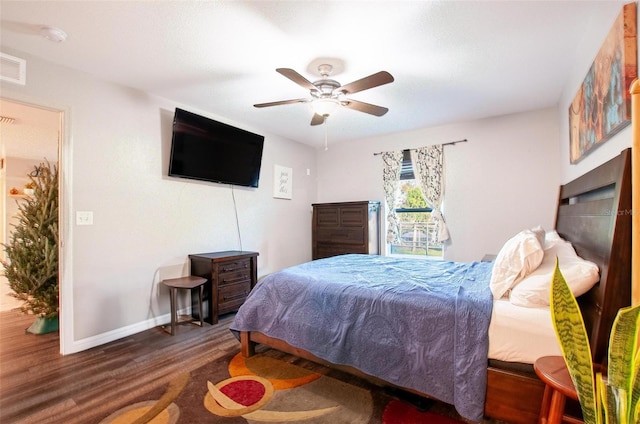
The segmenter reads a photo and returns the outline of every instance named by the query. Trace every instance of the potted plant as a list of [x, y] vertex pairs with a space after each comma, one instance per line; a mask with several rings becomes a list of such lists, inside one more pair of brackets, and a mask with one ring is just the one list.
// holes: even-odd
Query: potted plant
[[553, 324], [557, 334], [566, 364], [577, 392], [585, 424], [635, 424], [640, 422], [640, 355], [638, 340], [640, 305], [620, 309], [613, 324], [610, 337], [608, 352], [607, 372], [605, 377], [601, 372], [594, 372], [589, 340], [578, 304], [562, 275], [556, 262], [550, 299]]
[[23, 193], [27, 195], [32, 195], [36, 192], [35, 191], [36, 184], [32, 181], [26, 184], [25, 183], [25, 188], [23, 189]]
[[18, 222], [14, 225], [7, 244], [3, 244], [7, 258], [1, 262], [4, 268], [4, 273], [12, 291], [10, 295], [23, 302], [20, 309], [23, 313], [37, 315], [36, 322], [26, 331], [39, 334], [58, 330], [59, 295], [58, 282], [58, 172], [57, 167], [46, 162], [40, 164], [35, 173], [28, 175], [34, 187], [33, 195], [18, 201]]

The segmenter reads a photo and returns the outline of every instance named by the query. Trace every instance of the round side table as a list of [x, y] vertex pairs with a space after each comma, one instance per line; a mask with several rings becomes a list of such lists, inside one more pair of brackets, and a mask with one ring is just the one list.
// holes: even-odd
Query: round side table
[[539, 424], [579, 423], [583, 422], [575, 418], [564, 415], [566, 396], [578, 401], [578, 396], [565, 363], [563, 356], [546, 356], [537, 359], [534, 364], [534, 369], [539, 378], [545, 383], [545, 388], [540, 413]]

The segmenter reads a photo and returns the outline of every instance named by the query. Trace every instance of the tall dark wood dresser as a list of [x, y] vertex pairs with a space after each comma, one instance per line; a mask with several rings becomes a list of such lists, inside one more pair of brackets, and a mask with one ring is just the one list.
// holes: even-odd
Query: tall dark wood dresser
[[325, 203], [313, 204], [312, 233], [312, 260], [349, 253], [380, 254], [380, 201], [357, 201], [355, 202]]

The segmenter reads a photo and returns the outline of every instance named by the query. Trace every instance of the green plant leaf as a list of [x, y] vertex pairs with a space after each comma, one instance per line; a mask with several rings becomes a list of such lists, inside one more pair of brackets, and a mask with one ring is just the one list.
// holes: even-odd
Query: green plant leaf
[[[621, 308], [617, 314], [612, 327], [609, 343], [608, 362], [608, 381], [610, 385], [618, 389], [624, 399], [619, 399], [620, 423], [630, 422], [637, 402], [639, 388], [633, 386], [637, 383], [637, 366], [636, 362], [638, 346], [638, 337], [637, 330], [640, 317], [640, 306]], [[636, 397], [636, 404], [632, 401]]]
[[608, 408], [608, 404], [613, 398], [613, 394], [609, 391], [602, 373], [597, 372], [595, 379], [597, 402], [596, 401], [597, 408], [597, 412], [596, 412], [599, 422], [604, 423], [608, 423], [609, 417]]
[[604, 382], [603, 386], [598, 387], [602, 394], [603, 398], [602, 404], [605, 405], [606, 418], [605, 422], [608, 424], [628, 424], [626, 413], [627, 409], [627, 394], [624, 389]]
[[630, 421], [634, 423], [640, 422], [640, 350], [637, 350], [634, 356], [633, 363], [633, 374], [631, 395], [630, 412]]
[[566, 364], [577, 392], [582, 411], [585, 424], [599, 424], [600, 420], [596, 408], [596, 399], [590, 345], [582, 316], [577, 302], [560, 271], [557, 259], [553, 277], [550, 304], [552, 319]]
[[636, 330], [638, 327], [638, 321], [640, 317], [640, 306], [634, 306], [620, 309], [613, 324], [609, 341], [608, 362], [608, 378], [609, 384], [627, 389], [631, 387], [632, 373], [632, 368], [628, 365], [633, 362], [637, 348], [637, 342], [638, 336]]

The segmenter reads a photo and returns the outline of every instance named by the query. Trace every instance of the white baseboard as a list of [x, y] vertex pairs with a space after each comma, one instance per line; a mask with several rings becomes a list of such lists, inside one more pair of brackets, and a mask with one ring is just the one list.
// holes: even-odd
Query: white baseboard
[[[123, 338], [163, 325], [170, 325], [171, 317], [170, 312], [169, 313], [144, 321], [123, 327], [101, 334], [74, 341], [66, 353], [70, 354], [75, 353], [103, 345], [116, 340]], [[179, 315], [191, 313], [191, 308], [178, 311]]]

